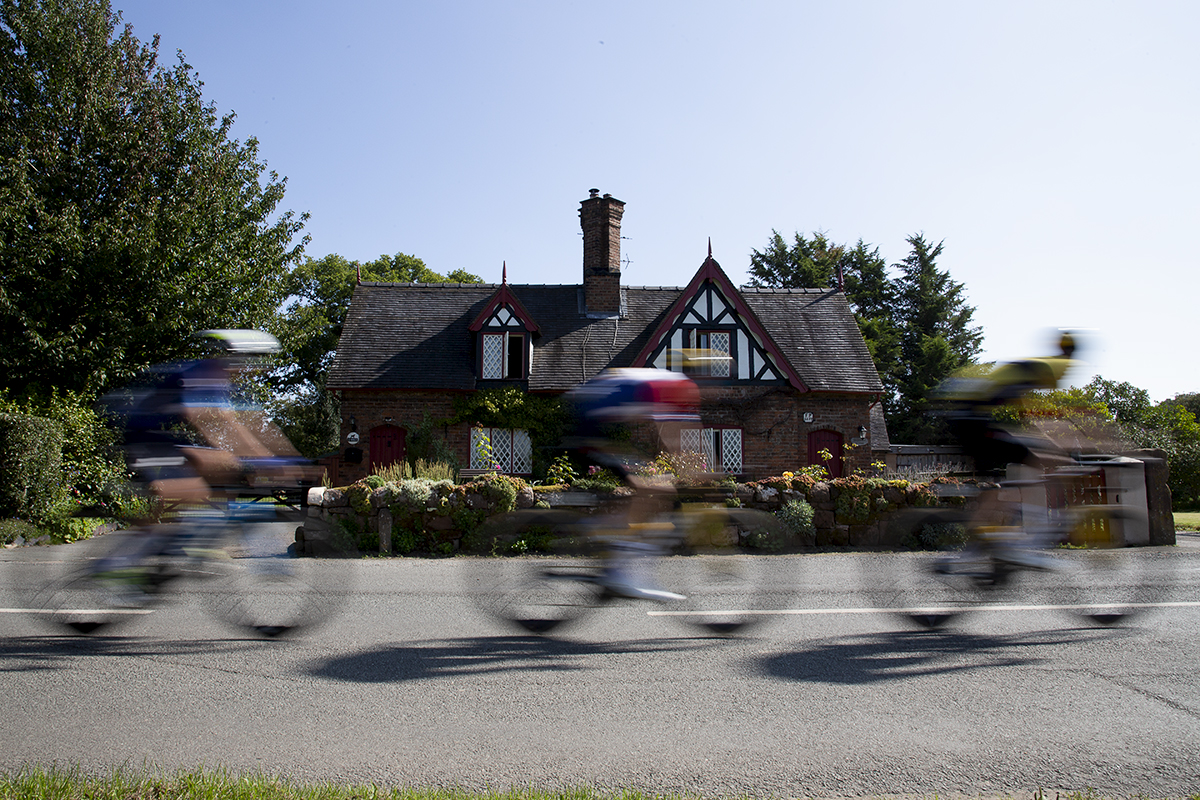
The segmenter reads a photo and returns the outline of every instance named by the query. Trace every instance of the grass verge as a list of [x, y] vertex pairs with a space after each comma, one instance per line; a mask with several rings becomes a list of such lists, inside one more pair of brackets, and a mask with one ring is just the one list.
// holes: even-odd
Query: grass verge
[[[607, 791], [585, 788], [545, 791], [529, 788], [504, 791], [475, 792], [466, 790], [389, 788], [376, 785], [300, 784], [279, 778], [259, 775], [236, 776], [226, 770], [198, 770], [169, 773], [147, 769], [139, 770], [119, 769], [104, 775], [89, 775], [76, 768], [28, 767], [15, 772], [0, 772], [0, 797], [4, 800], [683, 800], [684, 795], [657, 795], [625, 790]], [[1055, 792], [1055, 800], [1106, 800], [1103, 796], [1089, 789], [1078, 792]], [[1048, 793], [1038, 792], [999, 795], [1007, 800], [1024, 797], [1034, 800], [1046, 800]], [[927, 798], [947, 797], [947, 794], [930, 793]], [[1149, 800], [1156, 796], [1139, 794], [1140, 800]], [[1200, 800], [1200, 794], [1192, 794], [1186, 800]]]
[[1175, 512], [1174, 515], [1175, 530], [1181, 530], [1200, 531], [1200, 511], [1191, 511], [1189, 512]]

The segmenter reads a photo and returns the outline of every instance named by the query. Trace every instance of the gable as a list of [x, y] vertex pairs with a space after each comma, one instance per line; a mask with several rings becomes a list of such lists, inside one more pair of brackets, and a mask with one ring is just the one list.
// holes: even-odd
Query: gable
[[502, 284], [469, 326], [469, 330], [477, 332], [483, 329], [496, 330], [514, 330], [520, 328], [536, 334], [540, 328], [507, 284], [505, 266]]
[[710, 250], [709, 255], [694, 278], [681, 293], [634, 362], [634, 366], [646, 366], [682, 371], [682, 363], [672, 355], [673, 351], [698, 348], [725, 354], [733, 359], [722, 371], [709, 373], [733, 382], [789, 384], [800, 391], [808, 391], [807, 386], [763, 324], [713, 258]]

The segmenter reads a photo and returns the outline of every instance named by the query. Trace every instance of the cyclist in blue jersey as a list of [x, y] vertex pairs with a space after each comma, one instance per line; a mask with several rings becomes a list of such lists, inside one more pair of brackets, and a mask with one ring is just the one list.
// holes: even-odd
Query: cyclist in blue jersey
[[659, 554], [658, 546], [638, 539], [639, 525], [646, 523], [664, 504], [663, 495], [673, 495], [673, 487], [661, 485], [650, 486], [633, 472], [631, 455], [626, 444], [614, 440], [609, 434], [612, 425], [646, 423], [654, 425], [661, 445], [668, 449], [678, 449], [678, 428], [699, 424], [699, 388], [684, 374], [652, 368], [611, 368], [571, 391], [567, 398], [576, 415], [578, 437], [568, 442], [569, 447], [591, 463], [611, 471], [635, 492], [628, 514], [630, 537], [609, 542], [609, 558], [604, 571], [604, 586], [609, 593], [623, 597], [664, 601], [681, 600], [683, 596], [657, 588], [639, 566], [639, 558]]

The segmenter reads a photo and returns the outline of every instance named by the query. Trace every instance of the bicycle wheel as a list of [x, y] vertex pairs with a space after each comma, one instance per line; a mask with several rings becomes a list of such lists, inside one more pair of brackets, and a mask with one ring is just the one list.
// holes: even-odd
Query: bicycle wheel
[[161, 559], [136, 557], [143, 542], [136, 533], [108, 534], [103, 542], [89, 542], [70, 545], [79, 556], [70, 561], [61, 575], [37, 591], [30, 605], [38, 619], [53, 627], [81, 634], [106, 632], [151, 613], [163, 597], [163, 588], [172, 574]]
[[1155, 563], [1148, 554], [1133, 552], [1125, 546], [1127, 528], [1145, 519], [1120, 506], [1082, 506], [1071, 510], [1067, 519], [1065, 539], [1057, 555], [1063, 565], [1063, 577], [1059, 589], [1063, 593], [1064, 609], [1093, 623], [1106, 626], [1119, 624], [1148, 610], [1163, 600], [1171, 582], [1165, 574], [1154, 574]]
[[[203, 573], [204, 580], [201, 588], [210, 611], [228, 624], [267, 637], [277, 637], [315, 626], [328, 618], [336, 609], [338, 600], [346, 592], [350, 571], [322, 560], [294, 557], [289, 550], [287, 538], [280, 533], [278, 525], [261, 522], [242, 523], [233, 518], [213, 539], [196, 543], [203, 560], [196, 574]], [[349, 552], [329, 555], [350, 556]]]
[[911, 514], [901, 520], [901, 543], [916, 552], [897, 554], [895, 567], [883, 582], [867, 589], [880, 597], [879, 605], [921, 628], [930, 629], [939, 628], [983, 603], [995, 600], [1015, 579], [1014, 572], [995, 562], [978, 542], [967, 542], [968, 516], [955, 508]]
[[492, 554], [503, 557], [495, 561], [496, 575], [490, 586], [475, 595], [484, 613], [526, 632], [541, 635], [559, 629], [609, 599], [600, 585], [600, 564], [594, 554], [583, 519], [574, 513], [530, 510], [516, 512], [491, 522], [478, 532], [479, 539]]
[[669, 614], [687, 626], [722, 635], [742, 632], [768, 618], [767, 611], [779, 603], [770, 602], [776, 595], [769, 592], [764, 579], [763, 557], [757, 549], [743, 545], [744, 541], [786, 541], [786, 530], [774, 515], [756, 510], [711, 508], [689, 511], [677, 516], [677, 526], [685, 537], [682, 555], [665, 559], [659, 566], [665, 584], [684, 595], [685, 599], [672, 603], [661, 613]]

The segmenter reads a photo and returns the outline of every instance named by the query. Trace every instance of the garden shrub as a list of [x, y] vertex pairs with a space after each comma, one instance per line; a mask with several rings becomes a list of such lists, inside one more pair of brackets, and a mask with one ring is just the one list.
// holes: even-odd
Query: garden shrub
[[496, 513], [505, 513], [515, 509], [517, 494], [526, 485], [521, 479], [495, 473], [487, 473], [476, 478], [467, 485], [469, 490], [481, 494], [493, 506]]
[[11, 544], [21, 539], [25, 541], [33, 541], [42, 535], [42, 531], [30, 522], [17, 519], [0, 519], [0, 545], [6, 545]]
[[806, 539], [815, 535], [814, 510], [810, 504], [803, 500], [792, 500], [782, 506], [776, 514], [786, 530], [794, 536]]
[[969, 535], [965, 526], [958, 523], [937, 523], [929, 522], [908, 534], [900, 544], [905, 548], [915, 550], [934, 550], [955, 549], [960, 547], [968, 541]]
[[63, 432], [58, 423], [48, 419], [22, 414], [0, 413], [0, 517], [14, 517], [37, 522], [47, 520], [64, 511], [62, 504], [65, 499], [62, 468]]
[[569, 485], [575, 482], [578, 476], [571, 464], [568, 454], [562, 454], [555, 459], [547, 470], [546, 477], [546, 483], [554, 485]]

